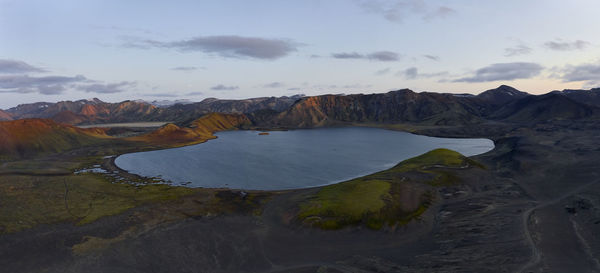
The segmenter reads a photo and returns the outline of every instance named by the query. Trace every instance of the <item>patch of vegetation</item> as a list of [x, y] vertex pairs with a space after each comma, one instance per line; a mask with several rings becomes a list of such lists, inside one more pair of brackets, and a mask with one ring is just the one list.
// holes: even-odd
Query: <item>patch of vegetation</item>
[[483, 167], [484, 166], [471, 159], [466, 157], [459, 153], [448, 149], [436, 149], [422, 155], [403, 161], [393, 168], [394, 170], [399, 172], [414, 171], [420, 171], [437, 167], [438, 166], [442, 166], [448, 168], [465, 168], [471, 166]]
[[349, 224], [355, 224], [361, 221], [365, 215], [380, 211], [386, 205], [383, 199], [390, 199], [389, 191], [391, 186], [390, 182], [375, 180], [367, 180], [358, 179], [325, 187], [317, 193], [314, 200], [308, 204], [304, 205], [299, 215], [300, 219], [306, 219], [310, 222], [314, 222], [319, 226], [326, 229], [336, 229]]
[[0, 209], [0, 233], [14, 232], [33, 227], [39, 224], [46, 224], [70, 221], [81, 225], [92, 222], [104, 216], [117, 214], [134, 207], [151, 202], [158, 202], [171, 200], [194, 193], [194, 189], [159, 184], [139, 186], [127, 184], [111, 183], [98, 174], [81, 174], [79, 175], [57, 176], [46, 176], [8, 175], [0, 176], [0, 194], [2, 202]]
[[304, 224], [325, 229], [338, 229], [352, 225], [363, 225], [372, 229], [380, 229], [387, 225], [392, 227], [406, 224], [426, 211], [433, 201], [434, 197], [429, 187], [451, 185], [459, 182], [460, 178], [447, 169], [465, 169], [471, 166], [483, 167], [482, 165], [456, 152], [445, 149], [437, 149], [417, 157], [406, 160], [387, 170], [363, 177], [340, 183], [323, 187], [317, 192], [309, 196], [299, 204], [299, 210], [296, 219]]

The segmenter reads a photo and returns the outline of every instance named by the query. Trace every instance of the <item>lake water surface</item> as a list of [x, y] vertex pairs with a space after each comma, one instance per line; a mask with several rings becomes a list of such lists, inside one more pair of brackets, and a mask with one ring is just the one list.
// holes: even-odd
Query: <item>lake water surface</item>
[[229, 131], [217, 133], [218, 138], [201, 144], [178, 148], [121, 155], [115, 161], [117, 166], [132, 173], [150, 177], [161, 177], [176, 184], [190, 182], [187, 186], [198, 187], [269, 190], [304, 188], [336, 183], [390, 168], [401, 161], [424, 153], [437, 148], [448, 148], [469, 156], [484, 153], [494, 148], [493, 141], [486, 139], [462, 139], [427, 137], [403, 132], [372, 128], [352, 127], [282, 131], [271, 131], [269, 135], [259, 136], [257, 131]]

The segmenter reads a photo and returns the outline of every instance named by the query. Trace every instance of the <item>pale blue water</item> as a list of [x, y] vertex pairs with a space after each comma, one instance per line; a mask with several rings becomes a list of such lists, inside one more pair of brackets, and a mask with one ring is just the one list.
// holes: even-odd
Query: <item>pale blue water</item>
[[484, 153], [494, 148], [493, 141], [486, 139], [456, 139], [421, 136], [403, 132], [372, 128], [353, 127], [283, 131], [274, 131], [265, 136], [259, 136], [257, 131], [230, 131], [217, 133], [218, 138], [201, 144], [179, 148], [121, 155], [116, 160], [117, 166], [132, 173], [149, 177], [161, 177], [176, 184], [191, 182], [188, 187], [226, 188], [264, 190], [276, 190], [312, 187], [340, 182], [390, 168], [401, 161], [424, 153], [437, 148], [448, 148], [469, 156]]

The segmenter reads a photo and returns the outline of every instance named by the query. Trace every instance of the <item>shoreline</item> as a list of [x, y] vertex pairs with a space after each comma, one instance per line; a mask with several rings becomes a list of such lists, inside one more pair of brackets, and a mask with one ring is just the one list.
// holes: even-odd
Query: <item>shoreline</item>
[[[158, 178], [168, 185], [176, 187], [211, 189], [223, 190], [242, 191], [278, 192], [286, 192], [319, 188], [344, 182], [383, 171], [393, 167], [403, 161], [419, 156], [420, 154], [395, 162], [389, 167], [385, 167], [379, 170], [365, 172], [355, 176], [339, 179], [332, 182], [312, 186], [286, 189], [248, 189], [229, 187], [191, 187], [184, 183], [194, 183], [189, 181], [181, 183], [179, 182], [170, 182], [159, 177], [147, 177], [129, 172], [119, 167], [116, 163], [116, 158], [122, 155], [133, 153], [138, 153], [171, 149], [179, 148], [202, 144], [210, 140], [218, 139], [218, 134], [222, 132], [237, 131], [259, 131], [253, 127], [246, 129], [236, 129], [220, 131], [213, 133], [214, 138], [209, 139], [194, 143], [179, 146], [137, 151], [120, 154], [113, 156], [109, 160], [104, 162], [107, 170], [111, 171], [118, 171], [122, 177], [130, 177], [136, 179], [153, 179]], [[351, 125], [326, 127], [302, 128], [279, 130], [275, 131], [288, 131], [321, 129], [344, 128], [365, 128], [380, 129], [401, 132], [424, 137], [444, 138], [453, 139], [471, 139], [471, 137], [456, 137], [434, 136], [407, 131], [396, 128], [390, 128], [386, 126], [379, 126], [365, 125], [361, 126]], [[491, 141], [492, 147], [490, 150], [474, 155], [463, 155], [467, 157], [477, 157], [492, 152], [497, 149], [496, 142], [490, 138], [476, 137], [472, 139], [485, 139]], [[435, 126], [431, 126], [428, 128], [440, 128]], [[427, 153], [428, 151], [422, 152]], [[439, 148], [438, 147], [431, 150]]]

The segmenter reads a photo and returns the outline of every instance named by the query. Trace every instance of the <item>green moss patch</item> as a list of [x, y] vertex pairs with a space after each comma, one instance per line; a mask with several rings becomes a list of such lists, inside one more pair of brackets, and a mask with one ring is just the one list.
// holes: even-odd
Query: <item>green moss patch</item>
[[57, 176], [44, 176], [6, 175], [0, 176], [0, 195], [2, 199], [2, 206], [0, 206], [0, 233], [9, 233], [33, 227], [39, 224], [45, 224], [69, 221], [79, 224], [86, 224], [105, 216], [117, 214], [134, 207], [147, 203], [171, 200], [194, 193], [194, 189], [157, 184], [140, 186], [127, 184], [111, 183], [104, 179], [101, 175], [93, 174], [81, 174], [79, 175]]
[[387, 225], [392, 227], [406, 224], [426, 211], [433, 201], [432, 186], [445, 186], [459, 183], [461, 179], [450, 170], [468, 168], [472, 166], [482, 167], [480, 164], [454, 151], [443, 149], [436, 149], [420, 156], [403, 161], [390, 169], [367, 176], [336, 184], [323, 187], [314, 194], [310, 195], [300, 202], [296, 219], [303, 224], [324, 229], [338, 229], [348, 226], [365, 226], [372, 229], [380, 229]]

